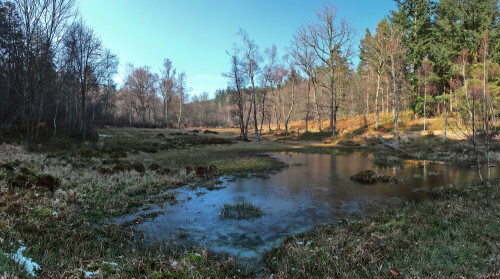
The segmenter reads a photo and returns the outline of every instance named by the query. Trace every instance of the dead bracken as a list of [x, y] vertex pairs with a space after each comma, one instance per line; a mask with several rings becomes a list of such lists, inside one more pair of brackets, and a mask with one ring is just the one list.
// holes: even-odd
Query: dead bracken
[[60, 183], [59, 179], [58, 179], [51, 175], [41, 175], [40, 177], [39, 175], [36, 181], [36, 186], [48, 189], [48, 190], [53, 192], [54, 191], [59, 187]]

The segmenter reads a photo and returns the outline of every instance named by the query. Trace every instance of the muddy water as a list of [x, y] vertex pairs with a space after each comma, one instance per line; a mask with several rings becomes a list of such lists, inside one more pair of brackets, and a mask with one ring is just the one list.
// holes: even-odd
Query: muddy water
[[[158, 216], [147, 218], [135, 227], [145, 232], [150, 241], [160, 240], [169, 242], [173, 245], [203, 245], [215, 251], [237, 256], [250, 261], [257, 259], [266, 251], [277, 245], [288, 235], [306, 231], [317, 225], [337, 222], [340, 218], [357, 214], [363, 214], [373, 210], [392, 206], [405, 200], [426, 199], [425, 190], [447, 184], [468, 181], [478, 178], [474, 168], [420, 161], [416, 162], [406, 162], [402, 167], [386, 168], [378, 168], [366, 157], [356, 157], [336, 156], [321, 154], [290, 154], [280, 153], [273, 156], [289, 164], [288, 168], [267, 178], [243, 178], [232, 181], [223, 178], [223, 189], [211, 191], [201, 188], [194, 190], [187, 188], [175, 189], [179, 203], [162, 207], [157, 207], [128, 216], [119, 221], [127, 221], [148, 213], [162, 211]], [[251, 220], [220, 219], [220, 209], [224, 204], [242, 200], [250, 201], [260, 207], [264, 213], [262, 217]], [[379, 174], [394, 176], [401, 182], [396, 184], [380, 183], [367, 185], [354, 183], [349, 178], [352, 174], [365, 169], [373, 169]], [[492, 169], [492, 177], [500, 177], [500, 167]]]

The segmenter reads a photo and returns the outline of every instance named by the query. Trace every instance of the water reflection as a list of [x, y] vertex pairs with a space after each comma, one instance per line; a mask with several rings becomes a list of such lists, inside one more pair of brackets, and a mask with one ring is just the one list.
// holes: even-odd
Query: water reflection
[[[310, 229], [316, 225], [334, 222], [340, 218], [355, 214], [361, 214], [396, 204], [406, 199], [426, 199], [425, 189], [452, 183], [467, 181], [477, 178], [476, 169], [423, 161], [408, 161], [402, 167], [378, 168], [368, 159], [364, 157], [333, 156], [324, 154], [289, 154], [283, 153], [272, 155], [289, 164], [289, 168], [268, 178], [255, 178], [239, 179], [232, 182], [224, 181], [226, 188], [216, 191], [181, 189], [177, 189], [178, 204], [161, 208], [156, 208], [125, 217], [122, 221], [131, 220], [142, 214], [160, 209], [166, 212], [137, 225], [137, 228], [144, 231], [150, 240], [160, 239], [170, 241], [174, 244], [200, 244], [214, 250], [250, 259], [255, 259], [290, 234], [299, 233]], [[265, 216], [252, 220], [224, 220], [219, 217], [220, 209], [223, 204], [244, 199], [261, 206]], [[382, 175], [396, 176], [400, 182], [396, 184], [380, 183], [365, 185], [352, 182], [349, 178], [353, 173], [370, 168]], [[499, 177], [499, 167], [492, 169], [492, 177]]]

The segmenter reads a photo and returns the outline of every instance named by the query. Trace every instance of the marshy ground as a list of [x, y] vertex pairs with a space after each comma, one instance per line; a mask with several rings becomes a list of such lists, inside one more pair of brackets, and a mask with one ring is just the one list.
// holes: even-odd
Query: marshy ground
[[[411, 277], [468, 277], [491, 276], [499, 273], [500, 197], [498, 179], [482, 184], [474, 182], [446, 186], [430, 191], [433, 198], [418, 202], [411, 202], [361, 217], [353, 217], [336, 224], [317, 228], [310, 232], [287, 238], [282, 245], [268, 252], [263, 259], [264, 270], [242, 265], [236, 258], [216, 254], [203, 247], [172, 248], [161, 242], [144, 246], [142, 233], [133, 229], [131, 224], [118, 224], [109, 220], [158, 205], [174, 205], [180, 201], [170, 190], [185, 186], [215, 191], [221, 187], [217, 179], [223, 175], [230, 177], [265, 177], [288, 166], [266, 153], [287, 151], [338, 155], [353, 154], [369, 157], [377, 166], [400, 166], [410, 153], [414, 158], [468, 164], [472, 151], [459, 141], [451, 140], [443, 143], [438, 136], [411, 137], [398, 143], [408, 154], [398, 154], [377, 142], [376, 138], [367, 136], [369, 129], [360, 136], [346, 130], [335, 142], [320, 134], [292, 132], [290, 137], [278, 133], [265, 135], [263, 142], [237, 142], [235, 129], [219, 129], [217, 134], [196, 130], [135, 129], [111, 129], [100, 131], [94, 143], [79, 143], [69, 138], [58, 138], [30, 150], [15, 144], [1, 144], [0, 149], [0, 269], [0, 276], [30, 278], [29, 274], [8, 256], [24, 246], [23, 254], [41, 266], [36, 275], [43, 278], [83, 277], [87, 275], [99, 278], [120, 277], [174, 278], [195, 277], [269, 277], [271, 273], [276, 277], [389, 277], [395, 274]], [[500, 146], [495, 142], [494, 151], [499, 152]]]

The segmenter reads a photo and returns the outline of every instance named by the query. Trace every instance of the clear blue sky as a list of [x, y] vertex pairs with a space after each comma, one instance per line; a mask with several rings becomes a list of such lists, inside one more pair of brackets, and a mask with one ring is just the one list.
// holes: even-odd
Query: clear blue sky
[[[126, 63], [132, 63], [135, 67], [149, 65], [153, 72], [158, 72], [165, 58], [170, 58], [177, 71], [186, 71], [188, 86], [193, 90], [189, 93], [199, 95], [205, 90], [212, 96], [217, 88], [226, 88], [227, 80], [221, 76], [221, 72], [227, 72], [230, 67], [226, 50], [230, 50], [234, 42], [240, 42], [236, 34], [240, 28], [245, 29], [262, 50], [276, 44], [280, 56], [284, 54], [284, 48], [289, 45], [292, 36], [298, 27], [314, 21], [316, 10], [323, 6], [324, 0], [177, 0], [80, 0], [79, 7], [82, 15], [88, 25], [92, 27], [103, 42], [104, 46], [117, 55], [120, 60], [119, 73], [115, 79], [120, 86], [124, 78]], [[338, 7], [337, 16], [345, 18], [354, 25], [360, 39], [364, 34], [366, 28], [374, 29], [377, 23], [395, 7], [394, 0], [339, 0], [331, 2]]]

